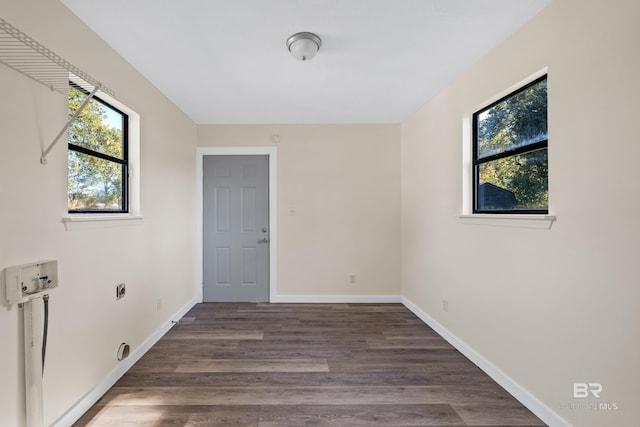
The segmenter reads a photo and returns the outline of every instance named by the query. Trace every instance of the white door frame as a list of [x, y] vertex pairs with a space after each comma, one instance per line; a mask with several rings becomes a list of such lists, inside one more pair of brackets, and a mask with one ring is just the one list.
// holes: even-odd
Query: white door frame
[[277, 293], [277, 175], [277, 152], [276, 147], [197, 147], [196, 152], [196, 228], [195, 233], [196, 239], [195, 257], [196, 301], [203, 302], [203, 164], [204, 156], [215, 155], [268, 155], [269, 161], [269, 249], [269, 301], [275, 301]]

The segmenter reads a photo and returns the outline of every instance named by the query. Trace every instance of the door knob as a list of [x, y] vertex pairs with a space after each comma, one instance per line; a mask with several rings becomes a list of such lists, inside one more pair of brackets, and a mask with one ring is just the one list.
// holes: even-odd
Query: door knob
[[258, 241], [258, 243], [268, 243], [269, 241], [270, 240], [266, 237], [264, 237], [264, 238]]

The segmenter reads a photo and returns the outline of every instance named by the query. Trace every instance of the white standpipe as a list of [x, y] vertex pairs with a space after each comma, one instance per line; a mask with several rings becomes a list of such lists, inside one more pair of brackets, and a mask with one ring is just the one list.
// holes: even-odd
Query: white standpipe
[[44, 261], [5, 268], [6, 294], [9, 304], [18, 304], [22, 307], [24, 323], [25, 396], [26, 400], [26, 427], [44, 427], [43, 404], [43, 361], [46, 348], [46, 339], [48, 324], [48, 308], [49, 292], [58, 286], [57, 267], [57, 261]]
[[23, 303], [24, 329], [25, 371], [26, 415], [26, 427], [44, 427], [43, 408], [43, 373], [42, 350], [43, 337], [42, 326], [42, 298], [36, 298]]

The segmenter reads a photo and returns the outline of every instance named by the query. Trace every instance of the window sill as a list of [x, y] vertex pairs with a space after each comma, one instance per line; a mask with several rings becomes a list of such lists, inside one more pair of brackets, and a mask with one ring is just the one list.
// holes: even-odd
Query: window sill
[[67, 231], [117, 227], [140, 225], [144, 217], [127, 214], [112, 214], [108, 215], [98, 214], [79, 214], [77, 215], [63, 217], [62, 221]]
[[522, 215], [512, 214], [463, 214], [458, 216], [462, 224], [496, 226], [521, 228], [542, 229], [550, 229], [556, 218], [555, 216], [547, 215], [526, 214]]

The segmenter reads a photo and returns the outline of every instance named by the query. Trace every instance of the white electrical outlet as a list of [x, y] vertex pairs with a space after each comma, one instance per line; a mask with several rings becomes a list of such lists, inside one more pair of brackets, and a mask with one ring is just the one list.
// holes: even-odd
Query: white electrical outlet
[[158, 297], [156, 307], [158, 312], [161, 311], [162, 307], [162, 300], [163, 299], [159, 298]]
[[118, 300], [124, 297], [126, 293], [126, 287], [125, 283], [121, 283], [116, 286], [116, 299]]
[[356, 276], [355, 274], [351, 274], [349, 277], [349, 283], [351, 284], [355, 284], [356, 282]]
[[443, 300], [442, 302], [443, 310], [446, 314], [448, 312], [449, 304], [448, 300]]

